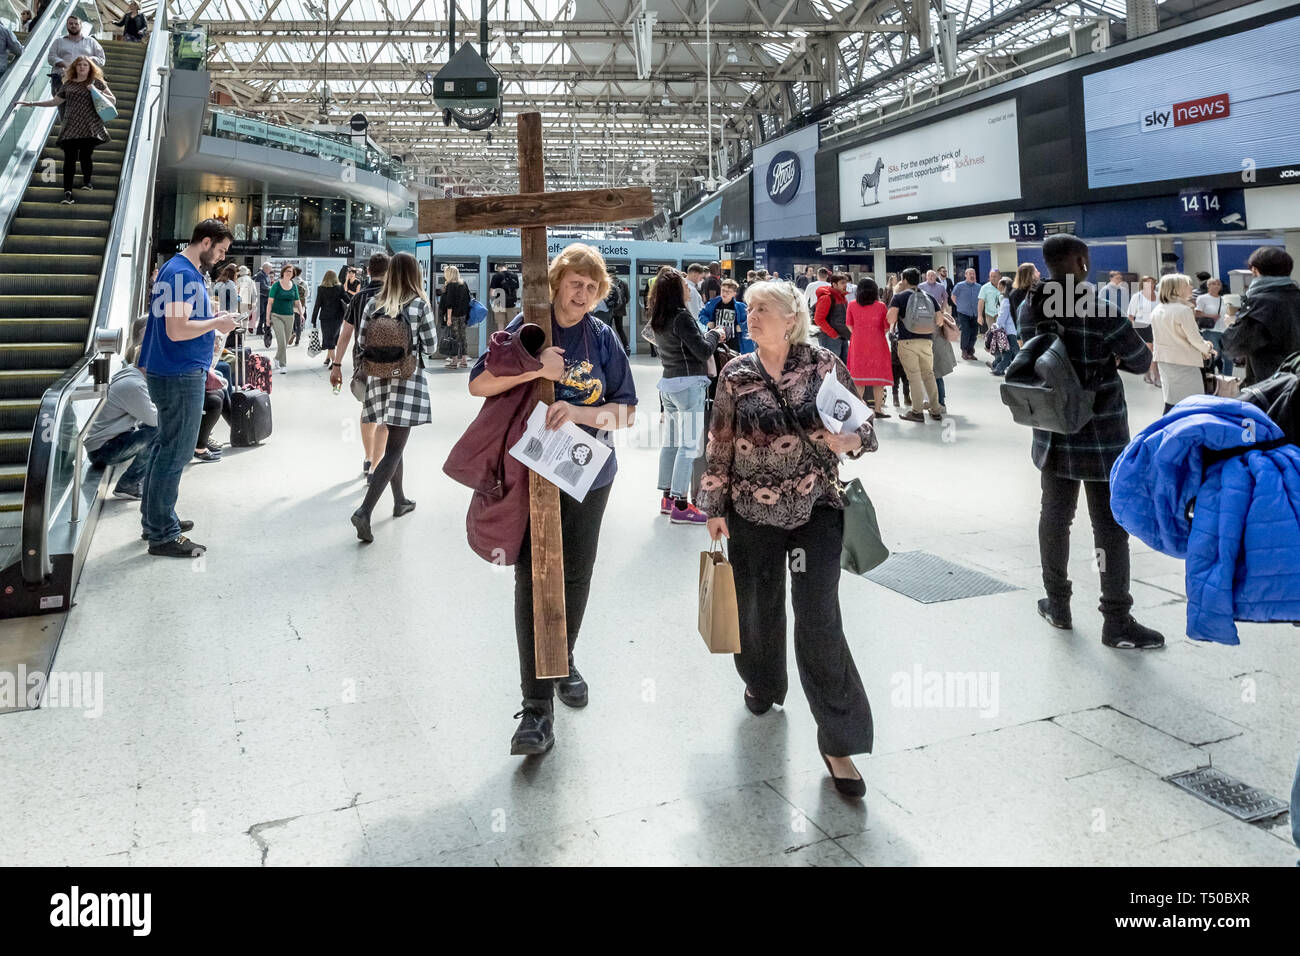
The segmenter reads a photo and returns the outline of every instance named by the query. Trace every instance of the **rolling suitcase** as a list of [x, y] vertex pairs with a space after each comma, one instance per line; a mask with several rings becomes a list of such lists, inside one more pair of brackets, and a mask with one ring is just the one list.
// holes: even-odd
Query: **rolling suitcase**
[[[270, 436], [272, 427], [270, 396], [261, 389], [246, 387], [233, 390], [231, 397], [231, 445], [235, 447], [247, 447], [256, 445]], [[246, 381], [245, 350], [239, 347], [236, 352], [238, 381]]]

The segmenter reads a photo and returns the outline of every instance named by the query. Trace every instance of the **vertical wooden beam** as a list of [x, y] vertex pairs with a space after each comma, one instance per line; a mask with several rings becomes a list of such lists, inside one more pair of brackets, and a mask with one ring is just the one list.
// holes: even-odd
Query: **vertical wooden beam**
[[[559, 489], [553, 484], [530, 470], [530, 527], [532, 563], [535, 660], [537, 678], [562, 677], [569, 674]], [[525, 226], [521, 228], [522, 303], [525, 321], [541, 326], [546, 335], [546, 347], [552, 345], [552, 325], [548, 278], [547, 231], [545, 226]], [[520, 193], [545, 191], [541, 113], [527, 112], [518, 115], [518, 132]], [[554, 382], [539, 378], [536, 383], [537, 398], [549, 405], [554, 401]]]

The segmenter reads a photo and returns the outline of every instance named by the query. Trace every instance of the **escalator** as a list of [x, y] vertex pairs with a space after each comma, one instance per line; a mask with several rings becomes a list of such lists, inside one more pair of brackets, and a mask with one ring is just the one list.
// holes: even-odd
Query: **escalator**
[[[0, 619], [0, 676], [23, 669], [48, 673], [107, 488], [108, 475], [88, 463], [82, 441], [105, 401], [108, 379], [118, 368], [130, 325], [146, 309], [152, 238], [153, 200], [160, 143], [164, 134], [171, 41], [162, 4], [145, 43], [104, 41], [92, 0], [52, 0], [25, 43], [26, 50], [0, 79]], [[105, 49], [104, 78], [115, 96], [118, 115], [106, 124], [111, 140], [94, 151], [93, 189], [83, 191], [78, 168], [71, 205], [65, 205], [56, 110], [12, 105], [50, 98], [46, 54], [70, 13], [79, 15]]]
[[117, 99], [118, 117], [105, 124], [111, 140], [94, 151], [93, 190], [82, 190], [80, 169], [75, 178], [73, 205], [63, 205], [62, 150], [57, 146], [58, 124], [49, 132], [35, 169], [0, 248], [0, 512], [22, 511], [29, 449], [43, 394], [85, 355], [105, 253], [146, 54], [143, 43], [102, 42], [105, 54], [104, 80]]

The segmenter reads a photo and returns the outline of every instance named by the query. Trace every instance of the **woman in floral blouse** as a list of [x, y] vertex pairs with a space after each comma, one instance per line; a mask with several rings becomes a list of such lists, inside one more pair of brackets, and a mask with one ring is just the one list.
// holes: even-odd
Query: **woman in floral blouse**
[[[806, 298], [789, 282], [758, 282], [746, 290], [749, 330], [757, 351], [731, 361], [721, 373], [712, 416], [700, 505], [713, 538], [728, 537], [739, 606], [741, 651], [734, 660], [745, 685], [745, 704], [756, 715], [784, 702], [788, 684], [786, 658], [785, 567], [789, 556], [791, 567], [795, 655], [802, 685], [818, 726], [818, 744], [838, 791], [849, 796], [863, 797], [865, 786], [850, 755], [872, 751], [873, 725], [869, 702], [844, 637], [838, 599], [844, 506], [834, 471], [839, 454], [856, 458], [878, 446], [870, 421], [854, 432], [835, 435], [823, 427], [815, 398], [825, 376], [832, 372], [847, 389], [855, 388], [846, 367], [830, 352], [812, 343]], [[809, 447], [790, 418], [792, 413], [815, 448]]]

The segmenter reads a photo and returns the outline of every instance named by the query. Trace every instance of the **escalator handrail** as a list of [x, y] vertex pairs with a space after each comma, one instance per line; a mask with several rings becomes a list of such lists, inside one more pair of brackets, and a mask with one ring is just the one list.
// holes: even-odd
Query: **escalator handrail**
[[[114, 209], [84, 355], [44, 392], [33, 429], [24, 488], [21, 555], [23, 581], [34, 586], [46, 581], [52, 570], [49, 548], [49, 525], [52, 509], [53, 468], [61, 432], [59, 425], [72, 400], [74, 387], [84, 379], [92, 360], [100, 353], [100, 333], [106, 329], [128, 327], [138, 313], [147, 276], [138, 274], [148, 253], [160, 118], [154, 111], [141, 108], [150, 95], [164, 95], [170, 52], [170, 36], [166, 29], [166, 18], [161, 4], [147, 46]], [[147, 161], [139, 162], [141, 145], [150, 142]], [[132, 247], [124, 251], [126, 233], [132, 232]], [[80, 494], [82, 489], [72, 488], [72, 494]]]
[[[31, 92], [32, 85], [51, 70], [47, 62], [48, 47], [59, 37], [70, 11], [82, 5], [85, 0], [55, 0], [49, 7], [34, 31], [29, 34], [23, 52], [0, 78], [0, 143], [4, 140], [8, 130], [17, 120], [17, 110], [11, 105]], [[27, 150], [15, 177], [24, 182], [30, 179], [27, 166], [34, 170], [55, 118], [52, 110], [47, 116], [34, 127], [27, 140], [35, 146]], [[22, 189], [0, 189], [0, 244], [5, 239], [22, 197]]]

